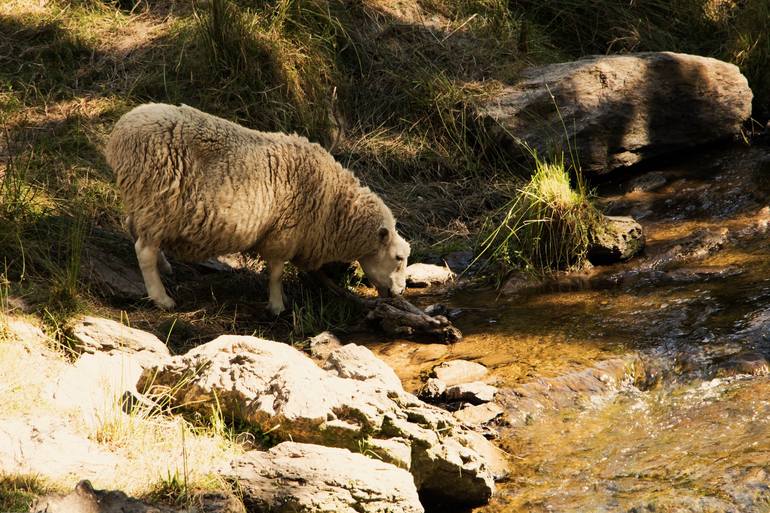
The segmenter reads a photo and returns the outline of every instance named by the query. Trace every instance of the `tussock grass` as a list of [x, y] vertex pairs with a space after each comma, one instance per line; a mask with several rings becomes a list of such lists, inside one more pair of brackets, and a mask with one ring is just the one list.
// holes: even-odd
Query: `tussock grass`
[[61, 488], [53, 485], [37, 475], [5, 475], [0, 472], [0, 510], [4, 513], [27, 513], [36, 497], [50, 493], [56, 492], [60, 492]]
[[565, 165], [563, 154], [558, 159], [548, 160], [542, 159], [533, 153], [534, 169], [532, 177], [504, 207], [488, 223], [485, 237], [481, 243], [481, 255], [486, 255], [498, 262], [503, 272], [518, 269], [542, 275], [553, 271], [582, 267], [587, 261], [587, 255], [591, 240], [591, 234], [597, 227], [601, 219], [600, 213], [592, 204], [589, 192], [578, 171], [575, 186], [573, 186], [569, 170]]

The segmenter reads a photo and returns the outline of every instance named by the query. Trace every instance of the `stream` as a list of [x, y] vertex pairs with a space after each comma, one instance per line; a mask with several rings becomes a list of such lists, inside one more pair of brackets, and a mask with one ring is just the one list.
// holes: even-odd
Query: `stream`
[[610, 215], [633, 215], [644, 227], [647, 243], [644, 253], [628, 262], [565, 276], [506, 296], [495, 291], [459, 289], [439, 299], [462, 314], [454, 321], [466, 337], [454, 345], [418, 344], [401, 340], [369, 346], [396, 370], [408, 390], [416, 390], [423, 374], [442, 361], [463, 358], [487, 365], [501, 389], [497, 399], [506, 411], [496, 427], [499, 445], [510, 455], [511, 471], [490, 504], [474, 512], [770, 512], [770, 246], [767, 232], [770, 220], [770, 149], [761, 146], [714, 148], [681, 162], [660, 164], [600, 185], [599, 201]]

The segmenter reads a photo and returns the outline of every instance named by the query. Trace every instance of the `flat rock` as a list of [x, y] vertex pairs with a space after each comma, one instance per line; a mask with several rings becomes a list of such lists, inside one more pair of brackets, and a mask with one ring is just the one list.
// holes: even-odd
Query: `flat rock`
[[592, 56], [574, 61], [530, 68], [523, 71], [518, 83], [503, 88], [498, 94], [479, 107], [477, 114], [486, 129], [500, 146], [521, 154], [520, 141], [525, 142], [540, 155], [546, 155], [555, 148], [567, 150], [567, 140], [577, 155], [584, 172], [602, 175], [614, 169], [634, 165], [648, 158], [668, 154], [739, 134], [742, 124], [751, 114], [752, 93], [747, 81], [735, 65], [711, 58], [672, 52], [647, 52], [631, 54]]
[[384, 362], [378, 358], [366, 347], [354, 344], [348, 344], [331, 352], [325, 362], [323, 368], [342, 378], [381, 384], [385, 389], [398, 390], [402, 389], [401, 381], [393, 370]]
[[640, 224], [631, 217], [615, 216], [603, 216], [605, 223], [591, 235], [592, 240], [588, 252], [588, 258], [590, 262], [596, 265], [613, 263], [627, 260], [637, 254], [643, 249], [645, 244], [644, 233]]
[[468, 402], [472, 404], [479, 404], [491, 402], [498, 390], [497, 387], [492, 386], [482, 382], [473, 382], [469, 383], [461, 383], [447, 387], [445, 394], [446, 401], [459, 401]]
[[490, 422], [501, 415], [504, 411], [500, 406], [492, 402], [476, 405], [470, 405], [452, 413], [457, 420], [466, 425], [473, 426], [478, 426], [486, 424]]
[[444, 267], [432, 264], [418, 263], [409, 265], [406, 269], [406, 278], [408, 286], [420, 288], [440, 284], [446, 283], [454, 279], [455, 275], [448, 267]]
[[481, 379], [487, 375], [487, 368], [483, 365], [478, 363], [465, 360], [452, 360], [441, 363], [432, 369], [433, 374], [448, 387], [456, 384], [473, 382]]
[[342, 449], [290, 442], [284, 442], [266, 451], [250, 451], [231, 463], [230, 469], [224, 470], [225, 477], [236, 482], [243, 495], [243, 501], [249, 511], [269, 511], [273, 513], [379, 513], [390, 512], [419, 513], [423, 511], [411, 474], [390, 464]]
[[30, 509], [30, 513], [174, 513], [179, 510], [158, 506], [152, 506], [133, 498], [129, 497], [121, 491], [98, 490], [94, 489], [89, 481], [83, 480], [78, 483], [73, 491], [66, 495], [52, 494], [37, 499]]
[[71, 334], [75, 341], [76, 348], [83, 352], [104, 352], [112, 354], [125, 353], [139, 353], [143, 361], [150, 363], [158, 359], [171, 356], [167, 346], [154, 335], [147, 332], [126, 326], [118, 322], [109, 319], [87, 316], [71, 326]]
[[494, 487], [492, 476], [486, 462], [468, 443], [469, 430], [458, 423], [450, 413], [424, 403], [392, 382], [393, 388], [386, 387], [381, 379], [363, 381], [340, 377], [320, 368], [306, 355], [286, 344], [245, 336], [221, 336], [213, 341], [190, 350], [187, 354], [173, 357], [152, 368], [145, 369], [138, 385], [140, 391], [150, 388], [170, 394], [171, 406], [206, 412], [216, 405], [220, 406], [223, 414], [269, 430], [281, 439], [359, 450], [362, 440], [399, 439], [410, 446], [410, 469], [418, 490], [449, 500], [477, 504], [488, 501]]

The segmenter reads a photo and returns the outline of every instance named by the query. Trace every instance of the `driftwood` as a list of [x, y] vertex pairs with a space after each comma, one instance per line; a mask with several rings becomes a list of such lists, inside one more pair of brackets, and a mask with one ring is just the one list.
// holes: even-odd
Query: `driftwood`
[[429, 315], [402, 297], [382, 298], [364, 298], [352, 293], [336, 284], [321, 271], [315, 274], [321, 282], [335, 294], [348, 299], [360, 305], [367, 310], [366, 320], [377, 325], [388, 335], [408, 337], [422, 335], [427, 335], [438, 338], [443, 343], [452, 343], [458, 341], [462, 338], [462, 334], [444, 315]]

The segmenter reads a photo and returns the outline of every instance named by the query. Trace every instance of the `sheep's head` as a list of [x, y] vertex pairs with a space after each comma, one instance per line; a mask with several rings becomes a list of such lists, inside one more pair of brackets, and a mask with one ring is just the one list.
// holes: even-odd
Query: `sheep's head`
[[407, 262], [410, 252], [410, 245], [393, 229], [382, 227], [377, 234], [378, 242], [377, 251], [359, 258], [359, 262], [370, 281], [377, 288], [379, 295], [384, 297], [402, 294], [406, 286], [406, 270]]

